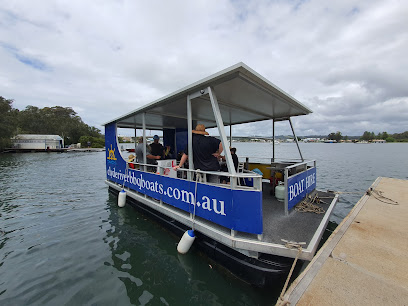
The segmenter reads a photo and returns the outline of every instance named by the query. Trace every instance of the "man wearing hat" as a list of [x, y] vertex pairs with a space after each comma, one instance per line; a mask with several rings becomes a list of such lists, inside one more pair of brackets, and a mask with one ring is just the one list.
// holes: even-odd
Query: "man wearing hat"
[[[218, 157], [223, 150], [222, 144], [220, 140], [214, 137], [208, 136], [209, 134], [205, 130], [205, 126], [202, 124], [198, 124], [193, 132], [192, 130], [193, 136], [192, 146], [193, 148], [193, 163], [195, 169], [199, 169], [205, 171], [220, 171], [220, 165], [218, 161]], [[184, 165], [188, 157], [188, 145], [183, 155], [178, 166], [173, 167], [174, 170], [176, 170]]]

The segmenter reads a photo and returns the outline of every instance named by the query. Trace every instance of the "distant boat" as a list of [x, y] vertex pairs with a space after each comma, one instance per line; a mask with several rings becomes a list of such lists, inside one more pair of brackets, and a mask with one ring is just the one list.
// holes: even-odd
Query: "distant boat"
[[135, 152], [135, 148], [129, 148], [125, 150], [130, 153], [131, 152]]
[[332, 140], [328, 139], [330, 140], [324, 140], [324, 143], [337, 143], [337, 141], [336, 140]]
[[274, 140], [274, 144], [277, 145], [281, 143], [277, 140]]

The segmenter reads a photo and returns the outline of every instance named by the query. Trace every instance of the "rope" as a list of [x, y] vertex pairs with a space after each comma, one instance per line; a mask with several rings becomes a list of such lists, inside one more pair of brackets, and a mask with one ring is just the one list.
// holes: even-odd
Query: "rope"
[[196, 212], [196, 208], [197, 190], [197, 186], [198, 180], [202, 181], [202, 177], [200, 172], [199, 174], [199, 170], [198, 168], [196, 174], [195, 187], [194, 204], [193, 218], [192, 227], [193, 232], [194, 230], [195, 220]]
[[319, 199], [317, 192], [314, 197], [308, 195], [304, 200], [300, 202], [295, 206], [295, 210], [301, 212], [310, 212], [314, 213], [319, 214], [325, 213], [325, 210], [321, 207], [317, 205], [316, 205], [312, 203], [320, 204], [320, 202], [327, 204]]
[[399, 203], [398, 202], [384, 196], [382, 191], [376, 190], [374, 190], [371, 188], [367, 190], [366, 194], [370, 196], [372, 195], [377, 200], [386, 204], [393, 205], [399, 205]]
[[283, 288], [279, 297], [279, 301], [275, 304], [281, 306], [285, 305], [289, 305], [291, 303], [287, 300], [284, 300], [284, 295], [285, 295], [288, 284], [300, 255], [302, 251], [302, 247], [301, 244], [305, 244], [305, 242], [298, 243], [290, 241], [289, 243], [288, 241], [281, 239], [286, 242], [285, 247], [289, 248], [290, 249], [298, 249], [298, 252], [293, 263]]
[[126, 161], [126, 165], [125, 172], [123, 182], [122, 189], [124, 189], [124, 188], [126, 177], [128, 173], [128, 164]]
[[[391, 199], [384, 196], [382, 191], [377, 190], [373, 190], [373, 188], [369, 188], [366, 192], [367, 195], [372, 196], [381, 202], [391, 205], [398, 205], [400, 204], [396, 201]], [[331, 192], [337, 194], [361, 194], [361, 192], [344, 192], [329, 190], [327, 190], [327, 192]]]
[[345, 192], [339, 191], [327, 190], [327, 192], [329, 192], [337, 194], [362, 194], [362, 192]]

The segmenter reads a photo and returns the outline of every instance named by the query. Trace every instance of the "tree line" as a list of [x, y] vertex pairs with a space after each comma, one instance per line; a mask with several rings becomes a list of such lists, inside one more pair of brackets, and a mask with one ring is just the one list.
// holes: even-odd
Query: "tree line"
[[0, 95], [0, 152], [6, 148], [11, 147], [11, 138], [19, 134], [39, 134], [58, 135], [62, 137], [65, 145], [80, 143], [87, 146], [89, 141], [92, 147], [104, 147], [104, 137], [100, 130], [84, 123], [78, 114], [70, 107], [63, 107], [59, 106], [39, 108], [35, 106], [30, 105], [21, 111], [12, 107], [14, 100], [5, 98]]
[[387, 142], [408, 142], [408, 131], [401, 133], [388, 134], [387, 132], [381, 132], [377, 134], [373, 132], [365, 131], [362, 136], [353, 137], [343, 136], [342, 136], [341, 132], [331, 133], [328, 135], [328, 139], [333, 140], [337, 140], [335, 141], [340, 142], [340, 140], [347, 140], [352, 139], [357, 141], [358, 140], [367, 141], [369, 142], [374, 140], [375, 139], [384, 140]]

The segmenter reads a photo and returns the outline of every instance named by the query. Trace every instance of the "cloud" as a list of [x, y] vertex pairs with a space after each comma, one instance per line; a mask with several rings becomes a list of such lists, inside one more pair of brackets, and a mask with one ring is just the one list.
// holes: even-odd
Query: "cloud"
[[[407, 113], [408, 84], [408, 33], [405, 29], [408, 5], [400, 1], [341, 1], [328, 3], [322, 0], [300, 1], [199, 1], [145, 2], [104, 0], [97, 3], [41, 1], [34, 6], [25, 1], [5, 2], [0, 10], [0, 95], [16, 100], [13, 106], [23, 110], [28, 104], [40, 107], [57, 105], [73, 107], [86, 123], [99, 127], [104, 122], [142, 106], [211, 74], [242, 61], [313, 110], [313, 114], [292, 119], [298, 135], [323, 134], [340, 131], [345, 135], [360, 135], [366, 130], [378, 132], [400, 132], [408, 130], [408, 124], [404, 117]], [[259, 132], [271, 135], [270, 122], [234, 127], [233, 134], [251, 135]], [[276, 133], [290, 134], [290, 128], [283, 123]]]

